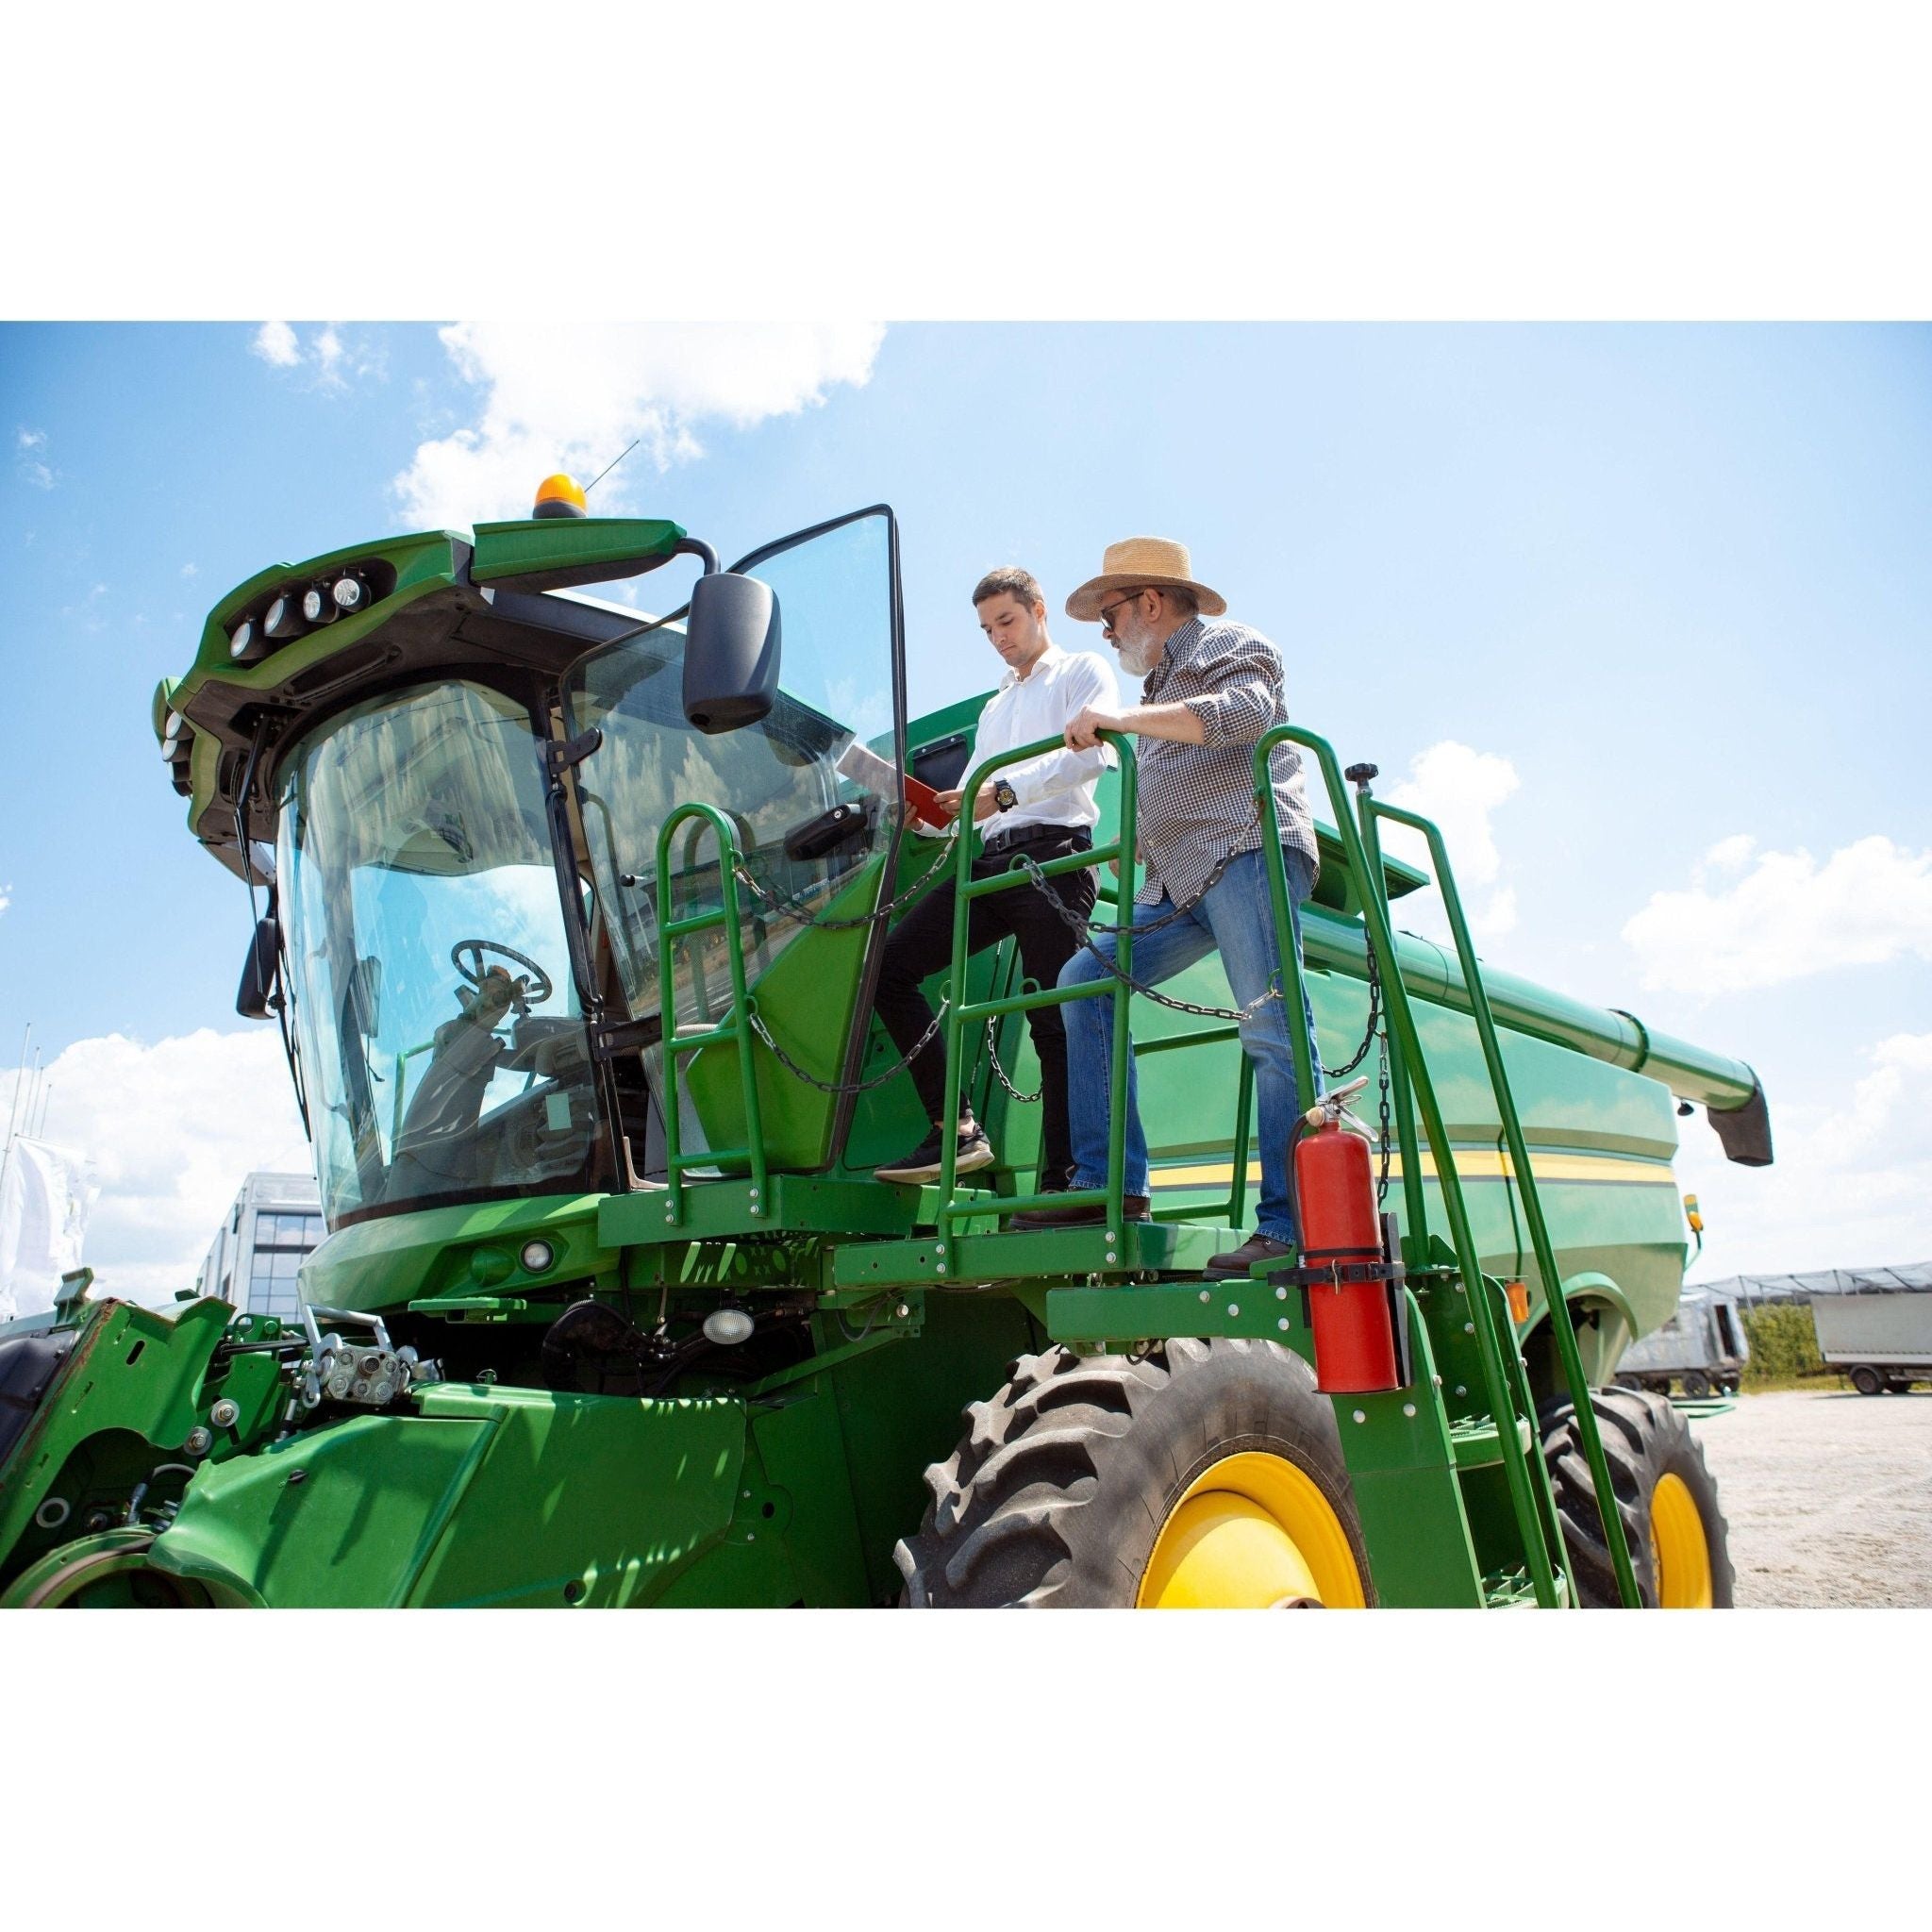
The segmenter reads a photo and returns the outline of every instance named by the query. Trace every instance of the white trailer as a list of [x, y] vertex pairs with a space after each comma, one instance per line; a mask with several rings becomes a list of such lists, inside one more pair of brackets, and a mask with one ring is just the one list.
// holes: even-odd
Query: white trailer
[[1622, 1384], [1671, 1395], [1674, 1382], [1681, 1382], [1686, 1396], [1702, 1399], [1714, 1392], [1736, 1393], [1749, 1359], [1749, 1344], [1742, 1320], [1742, 1307], [1735, 1295], [1699, 1286], [1684, 1290], [1677, 1309], [1660, 1328], [1632, 1343], [1618, 1361], [1614, 1379]]
[[1877, 1395], [1890, 1389], [1903, 1393], [1915, 1381], [1932, 1380], [1932, 1291], [1845, 1294], [1817, 1297], [1811, 1304], [1820, 1352], [1824, 1361], [1844, 1371], [1860, 1394]]

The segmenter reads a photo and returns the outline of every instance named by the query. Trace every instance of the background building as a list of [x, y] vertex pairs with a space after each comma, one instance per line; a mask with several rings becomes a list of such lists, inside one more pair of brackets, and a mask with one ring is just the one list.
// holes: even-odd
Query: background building
[[297, 1274], [301, 1259], [321, 1243], [325, 1231], [314, 1175], [259, 1172], [249, 1174], [208, 1252], [197, 1282], [198, 1292], [220, 1296], [242, 1311], [293, 1320], [298, 1310]]

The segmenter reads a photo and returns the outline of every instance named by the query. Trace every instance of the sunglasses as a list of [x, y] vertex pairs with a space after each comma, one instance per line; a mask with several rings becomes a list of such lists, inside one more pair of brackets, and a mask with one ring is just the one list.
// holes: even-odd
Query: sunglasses
[[1118, 599], [1113, 604], [1101, 607], [1099, 612], [1105, 633], [1111, 635], [1114, 629], [1113, 613], [1137, 600], [1144, 591], [1136, 590]]

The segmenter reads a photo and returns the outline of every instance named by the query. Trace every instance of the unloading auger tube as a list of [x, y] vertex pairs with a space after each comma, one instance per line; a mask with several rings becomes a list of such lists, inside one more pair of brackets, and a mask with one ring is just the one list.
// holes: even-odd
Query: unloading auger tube
[[[1678, 1099], [1706, 1107], [1729, 1159], [1746, 1166], [1770, 1166], [1773, 1155], [1768, 1106], [1756, 1073], [1747, 1063], [1655, 1031], [1627, 1010], [1600, 1008], [1503, 971], [1484, 967], [1483, 981], [1491, 1012], [1498, 1024], [1658, 1081]], [[1429, 940], [1406, 932], [1397, 932], [1396, 950], [1410, 997], [1469, 1013], [1474, 1009], [1457, 959]], [[1313, 968], [1338, 970], [1360, 979], [1368, 974], [1367, 938], [1358, 924], [1309, 918], [1303, 926], [1304, 958]], [[1022, 760], [1060, 743], [1058, 739], [1046, 739], [1002, 756], [1001, 763]], [[989, 763], [974, 774], [976, 779], [992, 767]]]
[[[1772, 1147], [1768, 1108], [1757, 1076], [1748, 1064], [1654, 1031], [1626, 1010], [1593, 1008], [1502, 971], [1484, 968], [1483, 981], [1495, 1020], [1503, 1025], [1658, 1081], [1679, 1099], [1706, 1107], [1729, 1159], [1750, 1167], [1772, 1164]], [[1473, 1008], [1457, 961], [1430, 941], [1404, 931], [1396, 935], [1397, 951], [1410, 996], [1469, 1012]], [[1337, 968], [1361, 976], [1367, 942], [1360, 932], [1312, 920], [1304, 924], [1304, 953], [1309, 966]]]

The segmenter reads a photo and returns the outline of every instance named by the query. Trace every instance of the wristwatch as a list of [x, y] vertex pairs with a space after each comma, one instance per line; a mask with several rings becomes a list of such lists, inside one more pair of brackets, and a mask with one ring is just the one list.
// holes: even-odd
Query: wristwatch
[[1001, 812], [1012, 809], [1018, 803], [1017, 793], [1009, 782], [1003, 778], [995, 781], [992, 791], [995, 807]]

